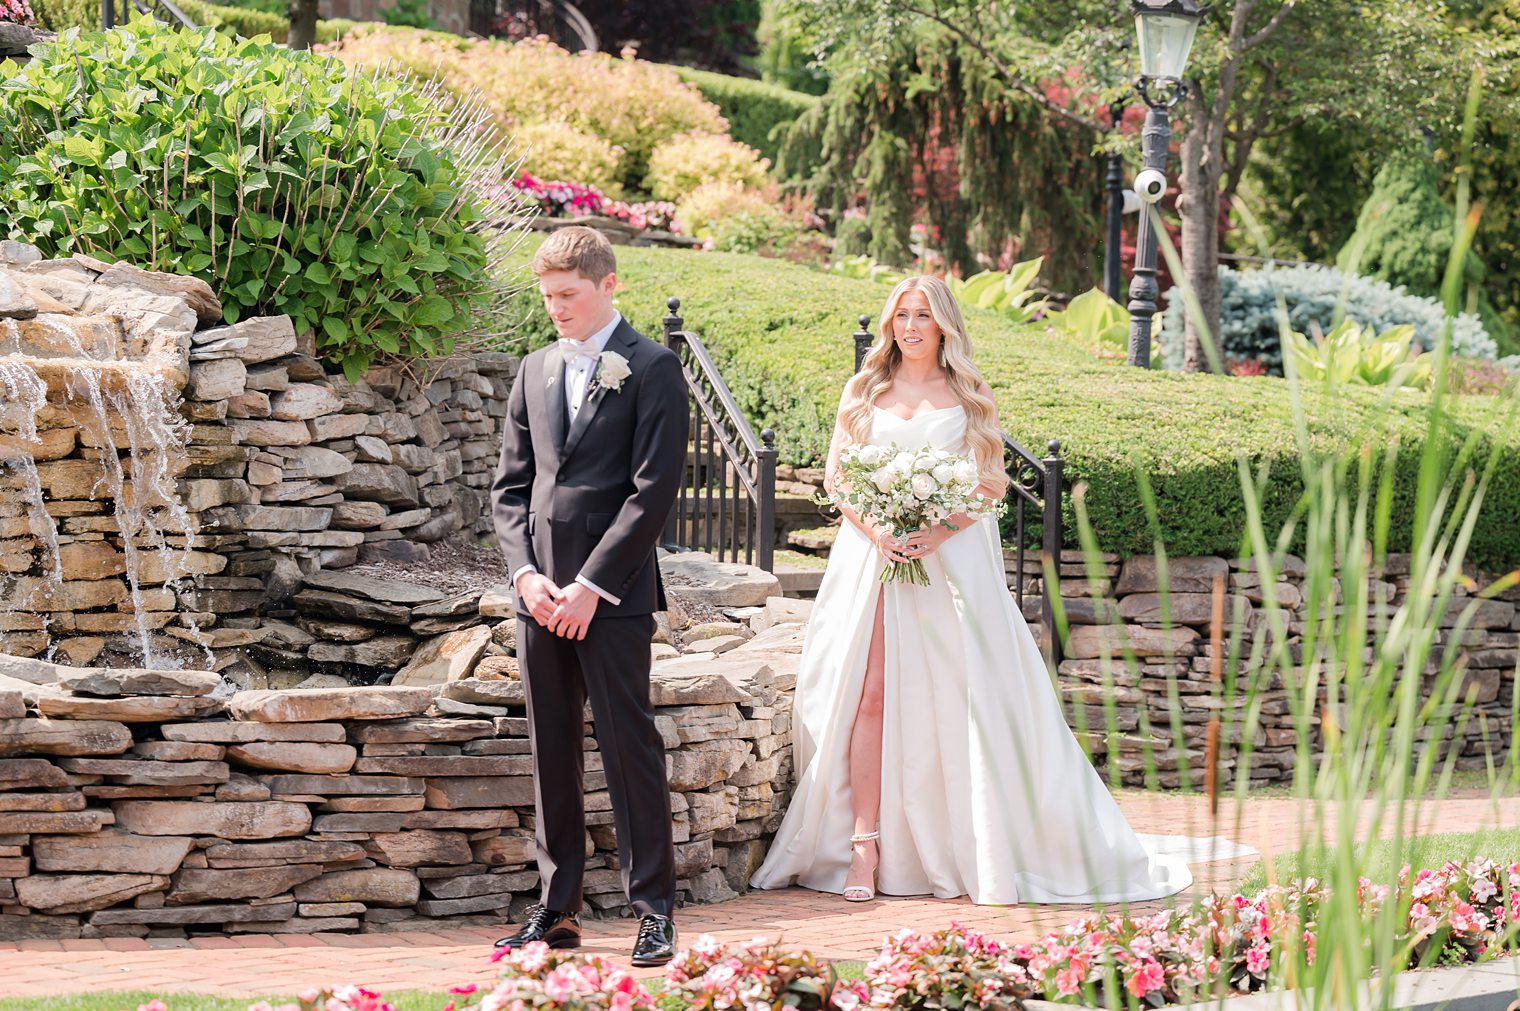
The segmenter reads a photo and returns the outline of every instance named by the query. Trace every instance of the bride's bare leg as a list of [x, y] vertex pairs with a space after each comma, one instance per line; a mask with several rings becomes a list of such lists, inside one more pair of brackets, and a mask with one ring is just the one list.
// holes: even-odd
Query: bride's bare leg
[[[878, 594], [862, 692], [852, 728], [849, 750], [850, 778], [855, 835], [871, 834], [877, 830], [881, 797], [884, 693], [884, 592]], [[851, 864], [845, 887], [858, 886], [874, 890], [874, 876], [878, 860], [877, 842], [868, 841], [853, 843]]]

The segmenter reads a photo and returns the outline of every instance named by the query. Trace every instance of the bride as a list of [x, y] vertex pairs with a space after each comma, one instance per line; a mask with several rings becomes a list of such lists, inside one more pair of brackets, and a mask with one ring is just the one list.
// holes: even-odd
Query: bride
[[[1039, 649], [1008, 592], [997, 520], [960, 517], [900, 539], [847, 507], [813, 611], [799, 670], [795, 714], [797, 787], [772, 847], [751, 883], [765, 889], [797, 884], [864, 902], [880, 891], [895, 895], [969, 896], [978, 904], [1115, 902], [1163, 897], [1189, 886], [1192, 876], [1181, 861], [1151, 854], [1142, 846], [1069, 730]], [[844, 390], [827, 464], [831, 490], [843, 447], [867, 443], [972, 453], [980, 466], [983, 493], [1000, 500], [1006, 489], [1001, 433], [993, 396], [972, 361], [962, 314], [942, 279], [910, 276], [891, 292], [880, 320], [878, 340]], [[878, 581], [886, 562], [923, 558], [931, 585]]]

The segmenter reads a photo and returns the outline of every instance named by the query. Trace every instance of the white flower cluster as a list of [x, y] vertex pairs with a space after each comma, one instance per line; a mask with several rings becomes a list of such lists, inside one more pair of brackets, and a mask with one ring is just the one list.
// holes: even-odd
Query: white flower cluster
[[903, 449], [894, 444], [889, 446], [853, 445], [842, 451], [840, 461], [840, 501], [853, 507], [861, 516], [892, 527], [897, 537], [940, 523], [957, 514], [975, 514], [995, 511], [996, 506], [977, 491], [980, 482], [978, 469], [973, 458], [931, 448]]

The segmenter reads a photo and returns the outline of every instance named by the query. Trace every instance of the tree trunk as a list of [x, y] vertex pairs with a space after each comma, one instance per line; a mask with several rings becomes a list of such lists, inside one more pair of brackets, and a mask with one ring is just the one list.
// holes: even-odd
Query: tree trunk
[[1217, 267], [1219, 260], [1219, 192], [1221, 159], [1210, 157], [1209, 124], [1203, 101], [1189, 99], [1190, 124], [1181, 149], [1180, 193], [1177, 205], [1181, 220], [1181, 254], [1185, 286], [1196, 300], [1198, 312], [1187, 311], [1184, 333], [1184, 371], [1205, 372], [1209, 364], [1203, 345], [1204, 339], [1212, 339], [1216, 348], [1220, 346], [1221, 302]]
[[288, 39], [288, 48], [295, 50], [309, 50], [315, 42], [316, 26], [318, 19], [318, 8], [319, 0], [290, 0], [289, 9], [290, 29]]

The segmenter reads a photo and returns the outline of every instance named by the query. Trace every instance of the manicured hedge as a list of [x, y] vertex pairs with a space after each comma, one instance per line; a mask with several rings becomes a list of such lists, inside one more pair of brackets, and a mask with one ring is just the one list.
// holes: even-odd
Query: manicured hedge
[[697, 87], [706, 99], [718, 106], [730, 126], [730, 136], [759, 151], [774, 164], [781, 141], [779, 134], [773, 137], [776, 127], [789, 124], [818, 104], [819, 98], [769, 83], [685, 67], [672, 67], [682, 79]]
[[[1268, 468], [1264, 505], [1269, 532], [1282, 526], [1302, 492], [1302, 480], [1286, 381], [1177, 374], [1102, 363], [1037, 326], [1020, 327], [988, 312], [968, 312], [977, 360], [996, 393], [1005, 430], [1040, 457], [1050, 439], [1060, 440], [1070, 478], [1087, 485], [1085, 504], [1103, 550], [1147, 554], [1154, 549], [1135, 475], [1137, 464], [1148, 474], [1155, 493], [1165, 542], [1173, 556], [1237, 552], [1247, 519], [1235, 459], [1243, 453], [1253, 471]], [[619, 247], [622, 311], [645, 333], [658, 336], [667, 296], [680, 296], [686, 325], [702, 334], [751, 422], [776, 429], [782, 462], [813, 465], [825, 452], [839, 393], [853, 366], [852, 335], [859, 313], [879, 314], [887, 287], [752, 256]], [[1512, 521], [1514, 503], [1520, 500], [1520, 433], [1505, 424], [1507, 407], [1491, 397], [1461, 398], [1455, 438], [1480, 431], [1480, 461], [1496, 442], [1504, 447], [1469, 557], [1491, 569], [1520, 563], [1520, 525]], [[1378, 420], [1377, 395], [1351, 388], [1330, 400], [1311, 390], [1305, 397], [1316, 448], [1349, 450], [1362, 445]], [[1418, 449], [1426, 427], [1423, 395], [1411, 394], [1398, 400], [1387, 425], [1401, 443], [1399, 494], [1394, 513], [1397, 549], [1407, 549]], [[523, 333], [533, 343], [553, 336], [540, 310]], [[1075, 545], [1075, 527], [1068, 521], [1068, 545]]]
[[[274, 42], [283, 43], [288, 39], [289, 17], [251, 8], [219, 5], [201, 0], [180, 0], [175, 4], [199, 27], [210, 27], [245, 38], [268, 33]], [[61, 31], [74, 26], [89, 30], [100, 29], [101, 5], [93, 0], [40, 0], [33, 7], [40, 23], [50, 30]], [[324, 43], [333, 41], [357, 23], [339, 19], [318, 21], [317, 40]]]

